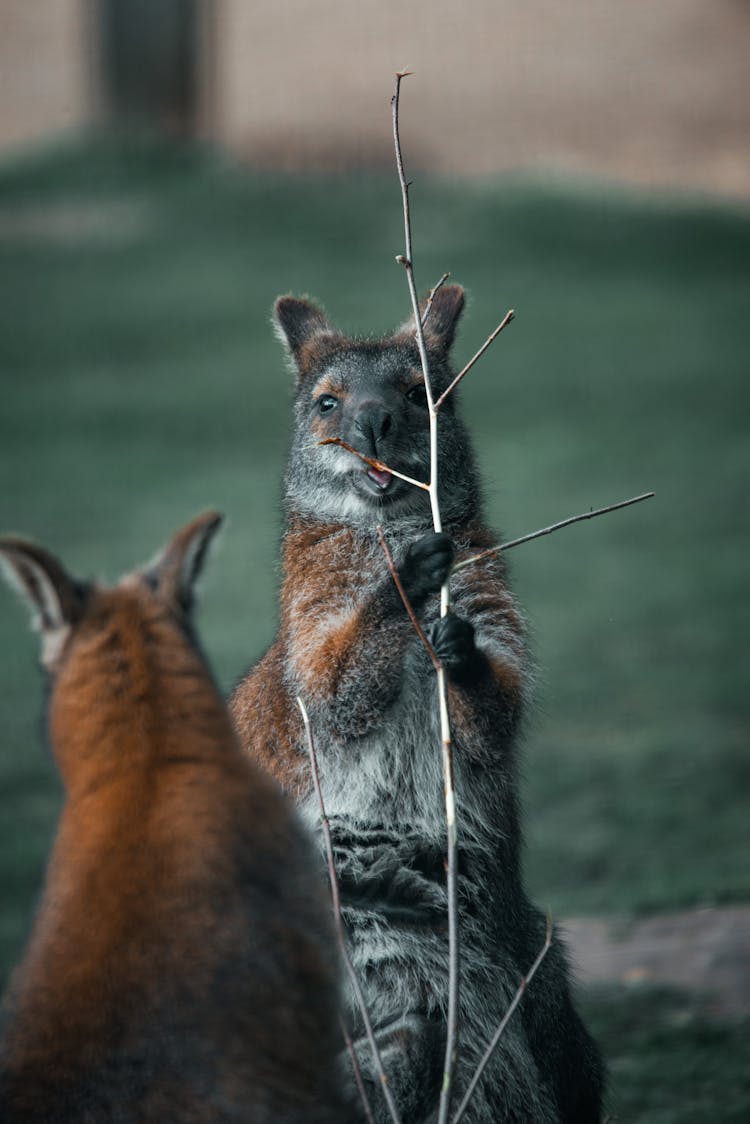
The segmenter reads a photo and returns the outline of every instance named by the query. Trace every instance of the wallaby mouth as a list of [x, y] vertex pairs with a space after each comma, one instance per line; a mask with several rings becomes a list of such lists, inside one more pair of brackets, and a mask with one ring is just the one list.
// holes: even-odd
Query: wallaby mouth
[[373, 468], [369, 468], [367, 475], [377, 486], [381, 491], [385, 491], [394, 479], [393, 475], [389, 472]]

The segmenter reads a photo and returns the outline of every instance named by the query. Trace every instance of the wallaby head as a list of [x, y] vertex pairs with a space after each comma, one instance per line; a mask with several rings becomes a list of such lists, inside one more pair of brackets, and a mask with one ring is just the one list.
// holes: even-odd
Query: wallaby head
[[189, 621], [194, 587], [203, 565], [209, 544], [222, 522], [222, 515], [206, 511], [176, 533], [153, 561], [125, 576], [116, 586], [110, 588], [72, 577], [53, 554], [33, 542], [14, 536], [0, 537], [0, 568], [28, 605], [41, 638], [41, 663], [53, 681], [49, 710], [53, 749], [64, 780], [69, 783], [68, 770], [75, 767], [75, 754], [66, 762], [67, 732], [78, 724], [89, 703], [95, 703], [97, 689], [100, 695], [94, 709], [104, 717], [110, 717], [102, 703], [96, 678], [105, 679], [119, 689], [122, 676], [145, 683], [153, 677], [145, 662], [153, 657], [154, 639], [178, 631], [190, 640], [190, 651], [195, 645]]
[[[430, 458], [428, 407], [413, 318], [390, 335], [379, 339], [348, 338], [336, 329], [314, 303], [286, 295], [276, 300], [275, 316], [281, 338], [288, 349], [296, 372], [295, 431], [287, 475], [287, 504], [292, 512], [366, 527], [405, 519], [428, 523], [430, 510], [427, 493], [385, 471], [374, 469], [340, 446], [318, 444], [327, 439], [340, 438], [359, 452], [419, 481], [429, 482]], [[442, 467], [440, 496], [444, 519], [467, 517], [477, 504], [477, 488], [468, 439], [451, 395], [440, 410], [438, 432]], [[453, 377], [449, 355], [465, 299], [462, 287], [448, 284], [436, 292], [424, 329], [434, 396], [438, 397]]]

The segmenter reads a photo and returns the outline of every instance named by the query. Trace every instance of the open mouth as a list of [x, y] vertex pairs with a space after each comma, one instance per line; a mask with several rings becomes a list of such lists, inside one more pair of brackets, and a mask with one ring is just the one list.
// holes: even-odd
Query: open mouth
[[374, 482], [378, 489], [382, 492], [386, 491], [394, 478], [390, 472], [373, 468], [369, 468], [367, 472], [367, 477]]

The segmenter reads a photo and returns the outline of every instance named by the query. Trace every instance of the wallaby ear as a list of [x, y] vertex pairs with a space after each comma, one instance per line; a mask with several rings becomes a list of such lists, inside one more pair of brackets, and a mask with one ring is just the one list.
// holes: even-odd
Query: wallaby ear
[[276, 301], [274, 307], [274, 316], [280, 338], [286, 346], [293, 358], [297, 361], [303, 348], [319, 336], [338, 336], [337, 331], [318, 307], [309, 300], [287, 296], [281, 296]]
[[[435, 293], [428, 317], [424, 325], [424, 333], [427, 346], [435, 350], [446, 352], [450, 350], [455, 336], [457, 325], [465, 304], [465, 292], [462, 286], [453, 284], [443, 286]], [[413, 336], [415, 332], [415, 325], [413, 316], [399, 329], [397, 334]], [[420, 305], [420, 315], [424, 317], [428, 298], [424, 298]]]
[[30, 607], [34, 626], [42, 633], [42, 662], [49, 667], [60, 653], [71, 628], [83, 615], [84, 605], [83, 587], [70, 576], [56, 558], [42, 547], [20, 537], [8, 536], [0, 538], [0, 566], [10, 584], [18, 591]]
[[197, 517], [176, 533], [156, 558], [141, 571], [141, 576], [163, 600], [172, 606], [187, 612], [192, 608], [194, 586], [203, 568], [209, 545], [224, 520], [224, 516], [214, 511], [208, 511]]

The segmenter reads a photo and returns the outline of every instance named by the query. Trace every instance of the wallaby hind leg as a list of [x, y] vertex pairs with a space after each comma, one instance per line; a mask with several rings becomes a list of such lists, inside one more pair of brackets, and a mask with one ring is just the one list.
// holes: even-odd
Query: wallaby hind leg
[[[388, 1084], [403, 1124], [425, 1124], [433, 1119], [433, 1111], [439, 1100], [444, 1044], [444, 1028], [438, 1023], [412, 1013], [374, 1031]], [[392, 1120], [382, 1090], [381, 1082], [366, 1035], [362, 1035], [354, 1043], [366, 1091], [376, 1124], [391, 1124]], [[352, 1102], [359, 1106], [361, 1114], [357, 1119], [366, 1120], [354, 1079], [348, 1054], [344, 1061], [350, 1080]]]

